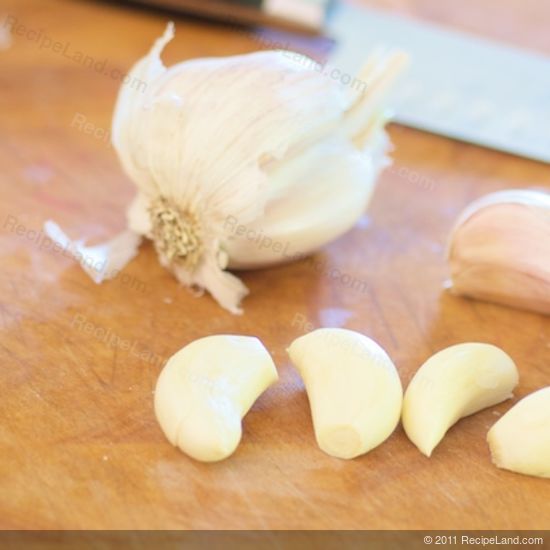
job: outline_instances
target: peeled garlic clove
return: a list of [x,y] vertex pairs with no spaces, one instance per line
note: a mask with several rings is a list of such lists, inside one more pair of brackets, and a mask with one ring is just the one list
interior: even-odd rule
[[487,440],[489,444],[494,464],[501,468],[528,475],[550,478],[550,387],[545,387],[523,398],[493,425],[488,433]]
[[279,378],[270,354],[256,337],[225,335],[216,335],[199,339],[186,346],[170,358],[158,379],[155,392],[155,411],[158,422],[169,441],[190,456],[198,460],[208,462],[219,461],[231,455],[239,444],[242,432],[241,420],[261,393]]
[[402,420],[406,434],[422,453],[429,457],[446,433],[448,429],[460,419],[512,397],[512,392],[518,383],[518,372],[513,360],[502,350],[493,345],[481,343],[465,343],[449,347],[435,354],[426,361],[415,374],[406,391],[403,403]]
[[487,195],[471,204],[460,216],[451,234],[448,249],[448,258],[451,270],[452,291],[457,294],[539,312],[550,315],[550,194],[539,191],[525,190],[510,190]]
[[310,403],[316,438],[320,448],[328,454],[339,458],[350,459],[363,454],[379,445],[391,435],[399,420],[402,401],[402,386],[395,366],[385,351],[376,342],[361,334],[347,329],[325,328],[316,330],[294,340],[288,350],[291,359],[302,376]]

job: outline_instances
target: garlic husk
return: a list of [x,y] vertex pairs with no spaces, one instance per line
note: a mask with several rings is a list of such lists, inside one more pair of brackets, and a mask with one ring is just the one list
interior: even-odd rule
[[74,257],[89,276],[98,284],[104,280],[116,277],[122,268],[137,255],[139,246],[141,242],[141,236],[133,231],[125,230],[109,241],[95,246],[86,246],[82,240],[71,240],[53,220],[47,220],[44,225],[45,234],[62,249]]
[[[384,162],[387,145],[381,108],[388,88],[406,63],[405,54],[376,52],[359,75],[368,85],[364,93],[343,86],[318,72],[309,64],[276,50],[224,58],[195,59],[166,68],[159,57],[164,47],[173,37],[173,24],[129,73],[127,82],[144,82],[144,87],[122,85],[115,109],[112,130],[113,143],[124,169],[139,190],[127,211],[129,229],[152,240],[160,261],[185,286],[208,290],[223,307],[234,313],[241,313],[240,302],[248,291],[241,281],[225,269],[260,267],[306,255],[347,231],[361,216],[370,198],[377,174]],[[248,238],[233,234],[228,219],[250,231],[260,232],[279,245],[263,249]],[[284,256],[278,249],[285,245]]]
[[507,190],[487,195],[473,202],[459,217],[451,234],[447,251],[450,267],[453,293],[523,309],[550,314],[550,194],[533,190]]

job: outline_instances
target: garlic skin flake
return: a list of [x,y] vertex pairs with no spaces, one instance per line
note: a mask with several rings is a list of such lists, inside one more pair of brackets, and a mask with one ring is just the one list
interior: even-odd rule
[[137,255],[141,237],[131,230],[124,231],[108,242],[94,246],[85,246],[82,240],[74,241],[69,238],[54,221],[49,220],[44,223],[44,230],[50,239],[76,259],[87,274],[98,284],[104,280],[116,277],[122,268]]
[[[378,172],[384,165],[388,143],[383,127],[386,120],[382,107],[388,89],[408,60],[404,53],[374,53],[359,76],[367,86],[362,93],[329,78],[288,52],[264,51],[231,57],[196,59],[165,68],[159,55],[174,35],[173,24],[169,24],[163,36],[156,41],[149,53],[135,65],[128,75],[128,83],[142,82],[143,86],[121,86],[112,123],[112,140],[124,170],[139,190],[127,213],[130,230],[153,241],[160,263],[171,271],[184,286],[208,290],[225,309],[241,314],[240,301],[249,292],[241,281],[225,269],[264,267],[308,254],[349,230],[363,213],[372,192]],[[250,235],[263,235],[267,238],[260,243]]]
[[550,193],[532,190],[508,190],[487,195],[475,201],[460,215],[450,236],[447,253],[451,271],[452,293],[546,314],[550,314]]

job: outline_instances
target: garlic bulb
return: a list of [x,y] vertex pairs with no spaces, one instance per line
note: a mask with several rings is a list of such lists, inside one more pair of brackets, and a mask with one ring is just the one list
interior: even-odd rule
[[452,281],[452,291],[458,294],[520,308],[550,314],[550,194],[532,190],[510,190],[490,194],[472,203],[460,216],[451,234],[448,250]]
[[[186,286],[208,290],[221,305],[233,313],[240,313],[239,303],[248,291],[241,281],[225,268],[257,268],[307,255],[350,229],[366,208],[377,174],[385,162],[387,143],[382,106],[388,88],[407,61],[401,53],[375,54],[358,77],[367,85],[362,94],[321,73],[309,59],[290,52],[268,51],[223,58],[195,59],[166,68],[159,58],[163,48],[174,36],[173,24],[169,24],[164,34],[132,69],[127,81],[145,83],[146,88],[122,85],[116,105],[112,129],[113,143],[126,173],[139,189],[128,211],[129,230],[152,240],[162,265],[169,269]],[[119,269],[132,254],[126,251],[124,259],[109,259],[109,265]],[[67,238],[57,226],[51,238]],[[102,272],[99,279],[110,276]]]

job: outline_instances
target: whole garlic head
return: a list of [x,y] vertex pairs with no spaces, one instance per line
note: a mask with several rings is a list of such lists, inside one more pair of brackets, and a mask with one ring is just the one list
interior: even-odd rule
[[[141,86],[122,85],[111,125],[113,143],[123,167],[139,191],[128,210],[129,233],[152,239],[160,261],[184,285],[209,291],[224,308],[240,314],[240,301],[248,292],[243,283],[225,268],[260,268],[308,254],[349,230],[362,214],[371,194],[376,176],[384,162],[387,143],[381,106],[388,88],[406,63],[405,54],[375,54],[359,76],[367,88],[361,92],[350,86],[346,87],[318,71],[313,61],[292,52],[268,51],[223,58],[194,59],[166,68],[159,57],[164,47],[174,36],[173,24],[169,24],[164,34],[130,72],[127,81]],[[126,259],[114,263],[119,270]]]

